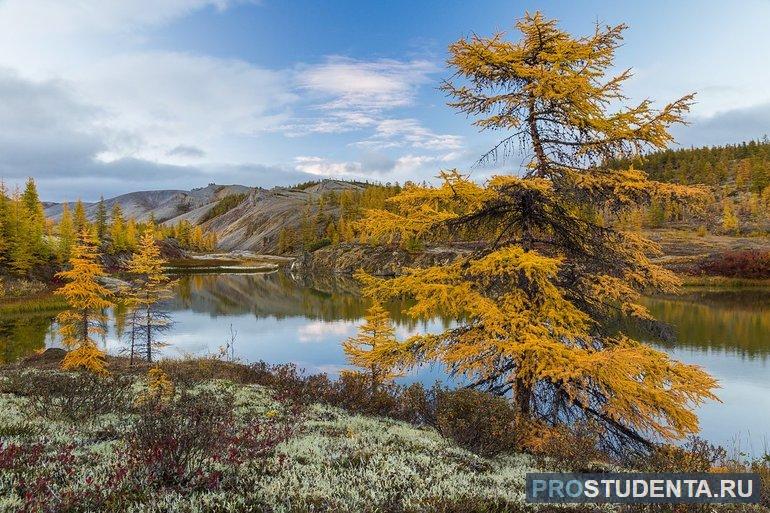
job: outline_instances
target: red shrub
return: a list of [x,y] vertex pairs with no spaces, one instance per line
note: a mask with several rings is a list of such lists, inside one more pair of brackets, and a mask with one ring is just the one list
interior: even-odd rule
[[746,278],[763,279],[770,278],[770,251],[754,250],[746,250],[742,251],[734,251],[721,254],[700,265],[699,269],[702,274],[741,278]]

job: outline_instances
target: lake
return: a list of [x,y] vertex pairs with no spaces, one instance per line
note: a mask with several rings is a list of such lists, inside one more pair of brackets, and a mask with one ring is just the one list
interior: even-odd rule
[[[331,278],[301,281],[282,273],[252,274],[184,275],[176,282],[174,298],[169,303],[175,325],[163,337],[170,345],[161,351],[166,356],[215,354],[233,339],[234,356],[245,362],[263,360],[273,363],[293,362],[311,372],[337,373],[346,366],[340,341],[355,334],[368,305],[359,296],[354,281]],[[667,344],[653,343],[682,361],[702,366],[720,381],[719,396],[723,402],[706,404],[699,409],[703,438],[730,448],[757,455],[769,447],[770,438],[770,290],[760,289],[736,290],[686,290],[682,296],[647,298],[645,302],[655,316],[673,325],[677,333],[677,342]],[[59,346],[52,311],[35,314],[0,314],[0,361],[10,361],[43,347]],[[449,325],[449,321],[435,320],[416,322],[399,314],[404,305],[393,304],[390,308],[400,338],[419,331],[439,331]],[[400,379],[405,382],[419,381],[428,385],[446,378],[440,366],[431,366]],[[115,322],[121,315],[112,314],[104,344],[110,352],[119,353],[123,348]]]

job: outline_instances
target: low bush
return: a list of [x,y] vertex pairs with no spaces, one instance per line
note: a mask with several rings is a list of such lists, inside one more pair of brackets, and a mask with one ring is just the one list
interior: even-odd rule
[[504,398],[469,389],[450,390],[438,389],[435,394],[435,422],[437,430],[443,435],[455,441],[460,445],[482,455],[490,455],[513,450],[517,444],[515,425],[516,421],[516,414],[510,402]]
[[696,273],[701,274],[739,278],[762,279],[770,278],[770,251],[762,250],[745,250],[743,251],[734,251],[721,254],[714,257],[700,264],[696,269]]
[[25,373],[15,372],[6,374],[0,386],[0,391],[28,397],[32,411],[43,418],[54,419],[63,417],[70,420],[81,420],[100,414],[114,412],[125,412],[130,408],[132,379],[126,376],[112,375],[105,378],[84,372],[69,373],[51,372],[39,372]]

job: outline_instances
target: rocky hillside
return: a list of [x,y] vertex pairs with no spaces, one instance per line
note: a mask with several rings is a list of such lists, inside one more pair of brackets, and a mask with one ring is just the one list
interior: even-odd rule
[[[298,229],[304,218],[318,215],[318,200],[327,192],[349,190],[364,190],[365,184],[333,180],[324,180],[317,183],[289,188],[279,187],[268,189],[238,185],[222,185],[210,184],[206,187],[189,190],[167,190],[134,192],[104,200],[108,213],[116,203],[120,205],[125,216],[141,221],[154,217],[160,223],[171,225],[186,221],[195,226],[200,224],[205,231],[215,232],[221,250],[248,250],[260,253],[277,253],[279,232],[284,228]],[[62,213],[62,204],[45,203],[46,217],[57,220]],[[87,216],[93,220],[97,211],[97,203],[85,203]],[[322,213],[335,216],[338,206],[328,205]]]

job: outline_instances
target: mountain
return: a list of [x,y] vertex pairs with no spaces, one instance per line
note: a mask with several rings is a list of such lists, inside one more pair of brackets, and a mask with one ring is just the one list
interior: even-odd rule
[[[216,234],[222,250],[249,250],[262,253],[277,253],[280,232],[285,229],[299,231],[304,220],[318,215],[319,208],[323,210],[322,214],[328,217],[338,217],[339,207],[332,204],[321,206],[323,196],[344,191],[363,191],[368,184],[335,180],[324,180],[291,187],[277,187],[269,189],[239,185],[224,185],[210,184],[206,187],[189,190],[163,190],[134,192],[104,200],[108,213],[116,203],[121,205],[125,217],[132,217],[139,221],[147,220],[152,216],[158,223],[173,225],[185,221]],[[57,221],[62,211],[62,203],[44,203],[46,216]],[[97,211],[97,203],[85,203],[87,217],[93,221]]]
[[[206,187],[193,189],[189,191],[181,190],[162,190],[133,192],[105,200],[105,204],[109,213],[115,203],[119,203],[125,216],[134,218],[138,221],[146,220],[152,215],[159,222],[173,219],[186,212],[214,204],[226,196],[249,192],[251,188],[240,185],[222,185],[210,184]],[[55,220],[62,214],[62,203],[44,203],[46,216]],[[84,203],[87,215],[92,220],[96,215],[97,203]]]

